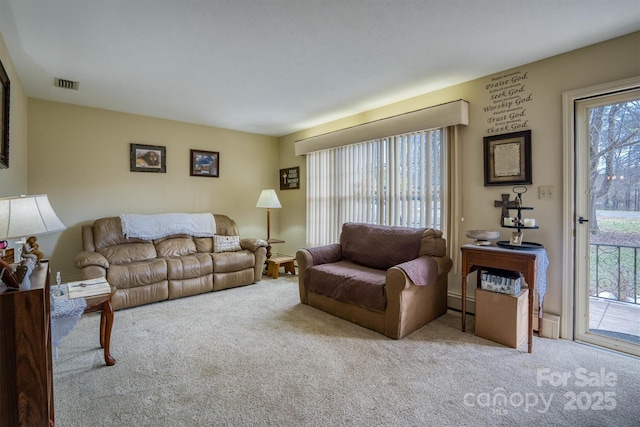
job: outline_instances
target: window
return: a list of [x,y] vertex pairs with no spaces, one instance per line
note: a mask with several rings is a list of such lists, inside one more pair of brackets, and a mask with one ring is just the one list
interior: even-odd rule
[[446,205],[444,198],[447,172],[446,131],[442,128],[409,133],[362,143],[348,145],[307,154],[307,245],[312,247],[337,242],[343,222],[358,222],[419,228],[430,227],[442,230],[446,222],[443,210]]

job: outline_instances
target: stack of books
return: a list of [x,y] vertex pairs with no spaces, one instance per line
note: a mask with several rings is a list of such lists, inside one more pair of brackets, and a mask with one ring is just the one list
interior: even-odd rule
[[111,291],[111,287],[104,276],[100,278],[92,279],[75,282],[68,282],[68,294],[69,298],[84,298],[98,295],[109,294]]

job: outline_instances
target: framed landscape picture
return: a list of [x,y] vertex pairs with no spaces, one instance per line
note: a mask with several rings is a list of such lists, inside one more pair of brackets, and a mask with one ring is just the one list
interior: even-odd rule
[[523,131],[500,135],[483,137],[484,149],[484,185],[488,186],[532,184],[531,169],[531,130]]
[[191,149],[190,176],[211,177],[219,177],[220,157],[219,152],[204,151]]
[[130,170],[133,172],[147,172],[166,173],[166,147],[162,146],[158,146],[135,144],[130,144]]

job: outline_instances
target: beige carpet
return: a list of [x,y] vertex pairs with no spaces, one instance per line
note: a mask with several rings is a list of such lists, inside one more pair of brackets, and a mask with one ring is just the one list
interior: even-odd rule
[[118,364],[106,368],[98,342],[99,315],[86,315],[63,341],[54,368],[56,425],[61,427],[112,426],[392,426],[477,426],[502,425],[637,426],[640,418],[640,360],[567,341],[534,338],[534,354],[527,354],[525,347],[515,350],[475,337],[472,325],[465,334],[460,331],[460,314],[452,311],[397,342],[299,303],[297,279],[285,276],[278,280],[266,279],[255,285],[115,312],[112,352]]

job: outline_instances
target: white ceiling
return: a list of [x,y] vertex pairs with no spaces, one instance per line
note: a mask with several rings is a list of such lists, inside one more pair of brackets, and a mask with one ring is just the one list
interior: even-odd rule
[[[45,99],[276,136],[281,136],[325,122],[640,30],[640,0],[184,0],[0,0],[0,29],[28,96]],[[54,77],[80,81],[79,92],[54,87]]]

